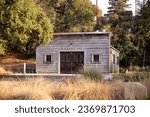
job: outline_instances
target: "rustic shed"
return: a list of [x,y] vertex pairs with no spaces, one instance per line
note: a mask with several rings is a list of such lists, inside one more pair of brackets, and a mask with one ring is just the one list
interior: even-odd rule
[[100,72],[105,73],[110,73],[119,72],[119,51],[110,45],[109,33],[105,32],[78,32],[76,33],[54,33],[53,38],[53,40],[47,45],[40,45],[36,50],[36,72],[39,73],[44,73],[65,74],[77,74],[81,72],[81,69],[94,69]]

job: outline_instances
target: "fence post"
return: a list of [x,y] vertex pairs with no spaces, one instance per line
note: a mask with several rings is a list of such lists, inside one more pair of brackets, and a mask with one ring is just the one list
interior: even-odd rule
[[23,73],[25,76],[26,72],[26,63],[24,63],[23,68]]

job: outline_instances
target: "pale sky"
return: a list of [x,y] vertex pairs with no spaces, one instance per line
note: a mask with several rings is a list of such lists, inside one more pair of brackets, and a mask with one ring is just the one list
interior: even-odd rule
[[[103,14],[106,14],[107,12],[107,8],[109,5],[108,4],[108,0],[98,0],[98,4],[100,9],[102,9]],[[133,14],[135,14],[135,0],[129,0],[129,2],[127,3],[131,4],[131,7],[133,8],[129,8],[133,11]],[[91,0],[93,4],[96,4],[96,0]],[[139,0],[141,1],[143,0]]]

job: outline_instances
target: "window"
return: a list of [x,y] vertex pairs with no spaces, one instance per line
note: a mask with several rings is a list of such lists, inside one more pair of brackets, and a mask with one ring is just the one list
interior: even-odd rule
[[115,55],[113,53],[113,64],[115,64]]
[[44,61],[45,63],[49,63],[52,62],[51,57],[51,55],[44,55]]
[[92,61],[94,63],[99,63],[100,61],[100,59],[98,58],[100,58],[98,54],[94,55],[93,54]]
[[119,57],[117,57],[117,65],[119,65]]

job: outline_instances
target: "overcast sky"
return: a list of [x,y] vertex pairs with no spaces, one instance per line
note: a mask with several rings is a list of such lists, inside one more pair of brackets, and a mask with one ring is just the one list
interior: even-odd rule
[[[107,13],[108,1],[109,0],[98,0],[98,5],[100,9],[102,9],[103,14],[106,14]],[[133,14],[135,14],[135,0],[129,0],[129,4],[133,5],[132,6],[131,10],[133,11]],[[91,0],[93,4],[96,4],[96,0]],[[143,0],[139,0],[141,1]]]

